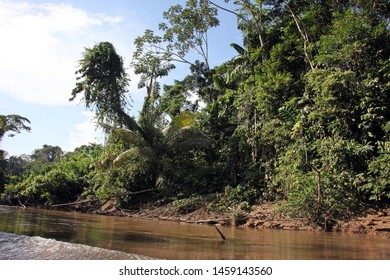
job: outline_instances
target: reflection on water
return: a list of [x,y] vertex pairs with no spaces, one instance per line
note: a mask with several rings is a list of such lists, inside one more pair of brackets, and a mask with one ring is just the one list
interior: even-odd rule
[[23,235],[36,236],[108,249],[159,258],[172,259],[390,259],[390,242],[386,239],[361,235],[327,233],[261,230],[252,230],[236,228],[220,228],[228,240],[222,241],[213,226],[189,224],[172,222],[144,220],[120,217],[113,217],[54,211],[5,207],[0,207],[0,231]]

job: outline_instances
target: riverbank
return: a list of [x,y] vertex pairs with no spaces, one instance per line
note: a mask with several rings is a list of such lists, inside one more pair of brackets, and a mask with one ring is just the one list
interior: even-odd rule
[[162,220],[202,224],[214,224],[224,226],[235,226],[258,229],[288,230],[303,231],[326,231],[383,236],[390,239],[390,208],[375,209],[371,208],[358,216],[347,221],[333,220],[331,227],[325,227],[309,221],[305,219],[292,218],[281,210],[280,206],[272,203],[265,203],[261,205],[254,205],[250,212],[237,214],[217,213],[211,213],[207,211],[206,207],[201,207],[188,213],[179,213],[175,208],[168,204],[163,206],[155,207],[149,207],[136,211],[127,211],[118,209],[115,203],[108,202],[94,213],[108,215],[118,215],[146,219]]
[[160,206],[151,206],[145,207],[139,210],[130,211],[126,209],[121,209],[115,200],[110,200],[102,204],[95,201],[91,203],[70,205],[63,207],[48,207],[49,209],[58,210],[63,210],[73,212],[82,212],[101,215],[119,216],[153,220],[160,220],[202,224],[212,224],[224,226],[234,226],[257,229],[287,230],[300,231],[325,231],[382,236],[390,239],[390,206],[375,209],[370,208],[358,215],[346,221],[342,220],[331,220],[330,225],[326,226],[317,224],[306,219],[293,218],[286,213],[281,206],[273,203],[265,203],[261,205],[255,205],[251,207],[251,211],[235,213],[223,213],[211,212],[204,206],[182,213],[175,207],[171,204]]

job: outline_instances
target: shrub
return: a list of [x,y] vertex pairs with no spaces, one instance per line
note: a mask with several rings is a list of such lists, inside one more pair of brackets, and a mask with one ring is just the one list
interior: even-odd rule
[[236,211],[249,211],[251,207],[255,202],[257,198],[257,192],[255,188],[247,186],[239,185],[236,188],[229,185],[225,187],[224,193],[218,195],[216,200],[208,205],[208,209],[213,212],[230,212],[232,213]]
[[177,213],[182,214],[187,214],[192,212],[200,208],[205,205],[206,205],[205,201],[206,200],[199,196],[194,196],[187,198],[173,201],[171,205],[172,205],[172,207]]

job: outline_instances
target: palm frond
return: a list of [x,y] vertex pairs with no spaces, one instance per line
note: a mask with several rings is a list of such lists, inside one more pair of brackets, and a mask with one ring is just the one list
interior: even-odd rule
[[211,142],[211,140],[196,129],[192,127],[188,126],[186,126],[174,132],[166,141],[167,146],[171,149],[175,149],[180,148],[194,146],[199,147],[208,146]]
[[149,147],[149,145],[145,139],[141,136],[135,132],[131,130],[122,128],[112,128],[112,132],[113,132],[115,136],[119,136],[122,139],[135,146],[142,147]]
[[246,50],[242,47],[239,45],[235,43],[231,43],[230,46],[236,50],[238,54],[243,55],[246,53]]
[[232,60],[232,62],[236,65],[238,65],[242,67],[244,67],[240,65],[244,65],[247,61],[246,57],[245,56],[237,55],[239,56],[235,56]]
[[155,155],[154,151],[149,147],[133,147],[125,151],[116,157],[113,162],[113,165],[118,166],[120,166],[132,160],[138,160],[141,158],[152,161],[154,159]]
[[297,113],[295,112],[293,107],[291,105],[287,104],[287,105],[280,107],[278,110],[280,117],[284,122],[289,123],[294,123],[296,118]]
[[170,139],[174,133],[184,127],[189,127],[194,125],[195,124],[196,114],[187,110],[182,112],[178,115],[173,118],[170,125],[163,131],[164,134],[166,139]]

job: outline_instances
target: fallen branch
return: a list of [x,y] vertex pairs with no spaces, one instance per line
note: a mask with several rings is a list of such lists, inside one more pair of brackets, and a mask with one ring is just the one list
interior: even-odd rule
[[150,188],[152,189],[140,190],[142,191],[132,192],[127,195],[134,195],[143,193],[150,192],[155,190],[155,188]]
[[82,200],[74,202],[66,203],[51,205],[53,207],[67,206],[80,204],[84,203],[100,201],[101,200],[105,200],[109,198],[101,198],[99,199],[92,199]]
[[23,204],[21,202],[18,196],[18,201],[22,208],[26,208],[27,207]]
[[222,222],[228,221],[232,220],[229,218],[226,218],[222,219],[213,219],[203,220],[199,220],[193,221],[193,223],[200,224],[218,224]]
[[215,228],[219,234],[221,236],[222,240],[226,240],[225,236],[224,236],[220,230],[216,227]]

